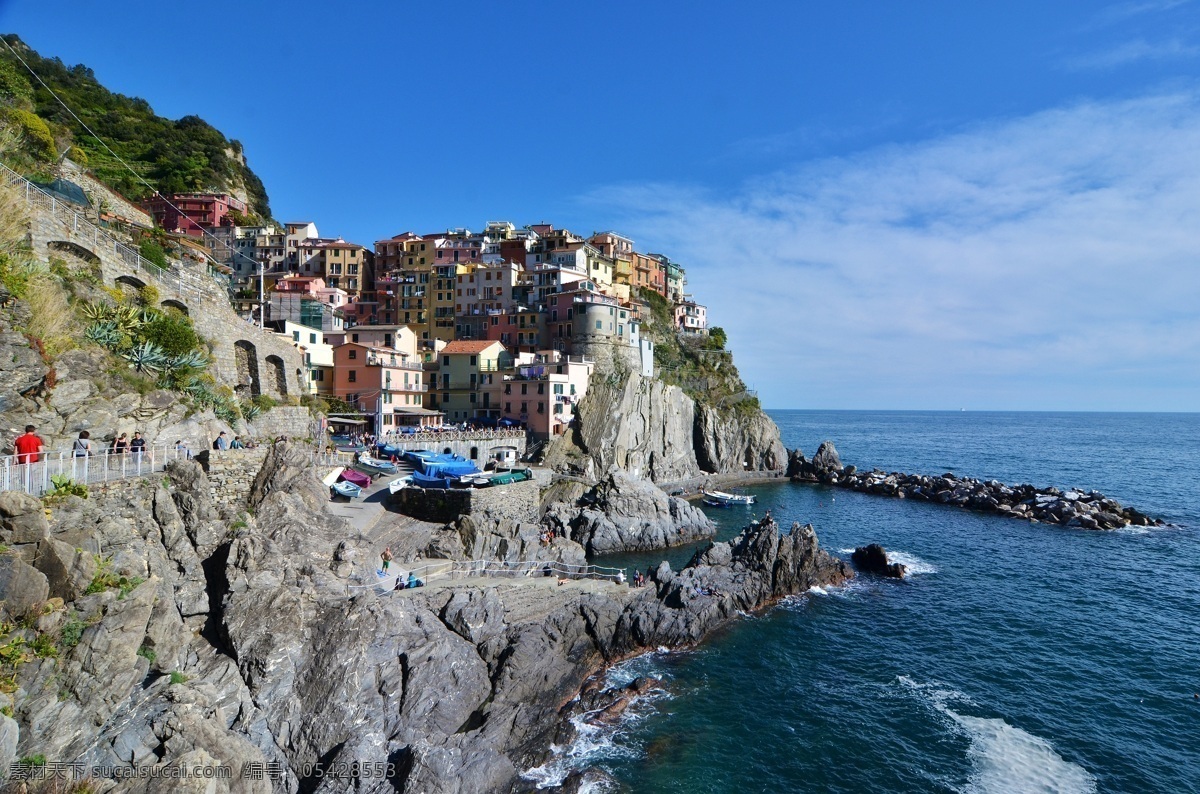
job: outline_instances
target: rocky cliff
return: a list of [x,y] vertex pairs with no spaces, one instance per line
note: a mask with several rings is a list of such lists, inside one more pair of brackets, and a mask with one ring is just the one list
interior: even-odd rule
[[684,480],[706,473],[728,474],[749,471],[782,472],[788,455],[779,438],[778,427],[759,409],[725,409],[697,403],[680,388],[632,372],[624,379],[597,372],[577,410],[577,419],[573,434],[557,439],[547,452],[546,464],[594,481],[615,466],[632,475],[660,483]]
[[583,546],[589,554],[601,554],[622,551],[652,550],[691,543],[712,536],[716,527],[699,508],[678,497],[669,496],[649,481],[634,479],[615,466],[597,485],[581,494],[573,501],[556,501],[548,507],[542,522],[554,530],[556,535],[570,538]]
[[[753,526],[729,544],[713,544],[680,573],[662,565],[643,589],[601,583],[556,585],[553,579],[451,583],[384,595],[360,584],[374,580],[373,542],[325,511],[326,494],[301,454],[281,444],[271,450],[243,511],[212,504],[204,474],[196,463],[176,464],[163,481],[130,483],[122,492],[59,504],[48,522],[39,501],[17,493],[0,495],[0,589],[10,653],[3,656],[9,716],[0,715],[0,770],[16,755],[119,765],[229,764],[235,780],[212,782],[211,791],[322,791],[489,792],[521,789],[520,771],[543,761],[567,704],[590,674],[606,663],[647,647],[691,645],[724,619],[817,584],[836,583],[851,574],[819,548],[811,528],[793,527],[789,534],[770,523]],[[357,761],[379,763],[355,781],[318,776],[317,770]],[[257,763],[281,771],[276,781],[242,777]],[[159,780],[123,782],[124,791],[161,791]]]

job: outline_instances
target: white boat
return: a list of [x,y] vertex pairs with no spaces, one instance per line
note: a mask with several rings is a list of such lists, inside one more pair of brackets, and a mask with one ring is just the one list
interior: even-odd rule
[[410,486],[412,481],[410,476],[405,476],[389,482],[388,486],[390,494],[394,494],[401,490]]
[[755,503],[756,499],[753,495],[735,494],[725,492],[704,490],[702,493],[705,503],[715,506],[724,506],[722,507],[750,505]]

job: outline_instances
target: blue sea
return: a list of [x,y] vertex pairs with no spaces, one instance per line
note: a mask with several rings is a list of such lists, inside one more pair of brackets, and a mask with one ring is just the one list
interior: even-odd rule
[[[910,568],[911,578],[901,582],[860,577],[847,586],[807,594],[733,623],[692,651],[649,654],[612,670],[614,682],[645,673],[663,678],[665,692],[638,703],[616,734],[588,730],[573,747],[561,748],[563,764],[604,769],[624,792],[1181,792],[1200,790],[1200,600],[1200,414],[992,413],[771,411],[786,444],[812,455],[821,440],[834,440],[844,463],[914,473],[967,475],[1016,483],[1095,489],[1177,526],[1100,533],[1034,524],[937,505],[785,483],[747,489],[760,498],[757,507],[710,511],[725,539],[768,506],[781,524],[812,522],[824,548],[845,557],[854,546],[877,542]],[[664,557],[681,566],[694,549],[604,558],[606,564],[646,565]]]

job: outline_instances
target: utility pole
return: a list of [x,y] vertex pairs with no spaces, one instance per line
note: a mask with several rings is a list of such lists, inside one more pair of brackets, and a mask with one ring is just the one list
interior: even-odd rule
[[265,263],[260,260],[258,269],[259,283],[259,309],[260,329],[265,329],[265,293],[264,289],[265,277]]

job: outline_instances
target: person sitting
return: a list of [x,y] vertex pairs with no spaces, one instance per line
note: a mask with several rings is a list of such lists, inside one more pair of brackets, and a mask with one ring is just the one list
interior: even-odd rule
[[407,583],[407,589],[413,589],[424,585],[423,580],[418,579],[411,571],[408,576]]
[[244,449],[245,447],[239,436],[235,436],[233,440],[230,445],[230,449]]

